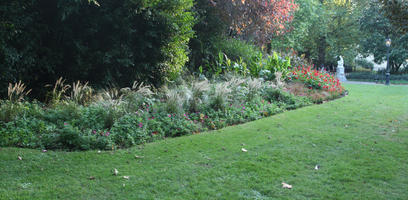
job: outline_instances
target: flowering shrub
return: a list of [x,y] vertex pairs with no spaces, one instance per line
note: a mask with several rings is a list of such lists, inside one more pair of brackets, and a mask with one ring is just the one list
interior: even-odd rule
[[302,67],[299,66],[292,69],[291,74],[290,72],[289,80],[298,81],[302,82],[310,89],[321,89],[325,90],[334,94],[342,94],[344,90],[344,87],[343,87],[338,79],[325,71],[319,71],[315,69],[311,69],[313,68],[311,66],[307,67],[302,66]]

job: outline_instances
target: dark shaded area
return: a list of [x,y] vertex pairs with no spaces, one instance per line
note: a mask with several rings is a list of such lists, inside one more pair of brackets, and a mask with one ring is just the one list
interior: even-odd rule
[[[5,0],[0,2],[0,69],[2,73],[0,80],[0,92],[3,97],[6,93],[6,87],[7,83],[21,80],[33,89],[32,95],[37,98],[45,96],[44,85],[52,83],[61,76],[71,81],[81,80],[88,81],[96,87],[104,87],[108,85],[128,86],[135,80],[148,82],[157,85],[162,83],[164,77],[168,76],[168,71],[173,67],[184,63],[176,58],[186,54],[187,47],[186,42],[193,35],[192,30],[193,19],[190,12],[184,12],[185,9],[190,9],[192,1],[163,1],[159,0],[147,2],[124,0],[99,0],[100,7],[85,0],[68,1],[62,0],[25,0],[19,1]],[[171,60],[176,60],[181,63],[175,63]]]

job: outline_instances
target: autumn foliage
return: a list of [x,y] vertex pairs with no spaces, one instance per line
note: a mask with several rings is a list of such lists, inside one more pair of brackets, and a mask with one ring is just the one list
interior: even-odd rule
[[242,36],[247,39],[249,38],[253,38],[261,44],[263,44],[271,40],[272,36],[281,35],[289,31],[290,29],[288,25],[293,19],[294,13],[299,6],[292,0],[209,0],[211,4],[220,9],[223,14],[224,18],[230,25],[231,30],[235,31],[236,34]]

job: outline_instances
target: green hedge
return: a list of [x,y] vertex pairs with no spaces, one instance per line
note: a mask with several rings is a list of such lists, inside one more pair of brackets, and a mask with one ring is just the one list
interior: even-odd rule
[[[354,80],[370,80],[374,81],[381,80],[385,79],[385,72],[384,74],[378,73],[357,72],[353,72],[355,73],[348,73],[346,76],[347,79]],[[408,74],[397,75],[395,74],[391,74],[390,76],[390,80],[399,81],[408,81]]]
[[3,0],[0,4],[0,69],[2,73],[0,77],[0,93],[4,96],[7,83],[21,80],[36,90],[32,93],[40,97],[45,84],[53,83],[60,75],[70,80],[88,80],[96,85],[103,86],[110,84],[116,84],[120,86],[126,86],[135,80],[146,81],[158,85],[166,78],[175,78],[188,60],[188,41],[194,34],[192,29],[195,20],[191,10],[194,0],[97,0],[98,5],[87,0]]

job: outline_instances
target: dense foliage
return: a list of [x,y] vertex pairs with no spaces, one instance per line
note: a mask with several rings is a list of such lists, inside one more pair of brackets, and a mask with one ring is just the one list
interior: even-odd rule
[[361,7],[358,0],[348,1],[326,0],[297,0],[300,9],[296,12],[292,23],[293,31],[276,38],[272,43],[272,48],[284,51],[293,50],[299,54],[313,61],[316,67],[324,67],[333,71],[337,65],[338,56],[341,55],[344,59],[346,65],[354,65],[354,60],[358,53],[358,44],[362,35],[361,35],[358,22],[362,6]]
[[66,77],[70,80],[88,80],[99,86],[114,85],[125,86],[136,80],[149,82],[158,85],[166,79],[174,79],[182,69],[188,60],[188,43],[193,34],[194,17],[191,11],[193,0],[180,0],[176,1],[158,0],[149,1],[143,0],[134,1],[128,0],[106,0],[90,1],[82,0],[68,1],[60,0],[54,1],[24,0],[20,1],[6,0],[0,2],[0,69],[2,73],[0,78],[1,92],[5,94],[6,83],[22,80],[32,87],[36,96],[42,96],[43,86],[54,81],[61,76]]
[[[390,64],[390,69],[391,73],[398,73],[402,72],[403,68],[408,65],[407,59],[408,57],[408,33],[401,34],[399,30],[395,29],[389,19],[385,17],[386,13],[382,11],[379,3],[374,1],[369,4],[364,11],[362,15],[360,20],[361,26],[362,31],[364,32],[366,37],[361,41],[361,53],[365,55],[374,55],[375,62],[381,63],[387,60],[387,54],[389,50]],[[391,46],[388,50],[384,41],[389,38],[392,40]]]
[[[357,72],[349,73],[346,75],[348,80],[361,81],[367,81],[384,82],[386,78],[385,75],[385,70],[381,70],[383,71],[374,72],[370,73],[371,72]],[[397,83],[395,84],[402,83],[408,83],[408,74],[400,74],[402,75],[396,74],[392,74],[391,73],[390,78],[392,84]]]
[[239,1],[231,0],[226,0],[216,1],[210,0],[211,3],[221,11],[224,21],[231,27],[231,31],[247,40],[251,39],[255,39],[258,43],[263,44],[270,41],[273,36],[283,34],[288,31],[288,23],[293,20],[293,14],[296,10],[298,6],[293,0],[282,0],[278,1],[270,0],[255,0],[247,1],[243,0]]
[[383,9],[386,16],[390,21],[393,25],[393,27],[402,33],[408,33],[408,2],[404,0],[380,0],[383,6],[382,9]]

